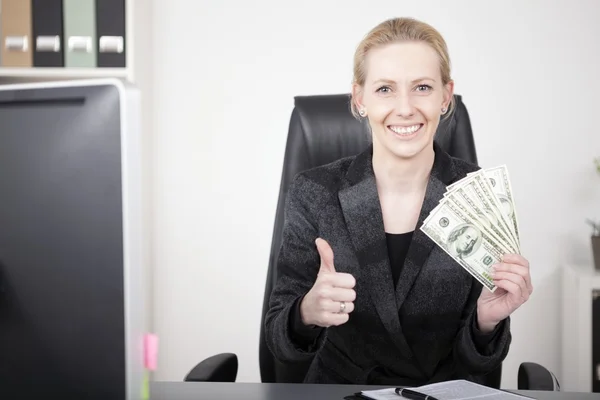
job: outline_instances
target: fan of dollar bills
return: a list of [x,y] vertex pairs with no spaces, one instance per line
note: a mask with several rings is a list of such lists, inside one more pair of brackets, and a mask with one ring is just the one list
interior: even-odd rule
[[513,194],[506,165],[479,170],[448,186],[443,198],[426,219],[420,229],[473,276],[493,293],[497,289],[489,273],[490,267],[501,260],[503,255],[509,253],[520,253],[519,231]]

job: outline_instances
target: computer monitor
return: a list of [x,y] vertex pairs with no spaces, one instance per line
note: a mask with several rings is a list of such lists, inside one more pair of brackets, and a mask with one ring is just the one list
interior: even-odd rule
[[0,86],[0,399],[41,398],[117,400],[141,398],[143,367],[143,335],[147,328],[146,281],[144,258],[141,145],[139,94],[136,89],[119,80],[100,79],[63,82],[32,83]]

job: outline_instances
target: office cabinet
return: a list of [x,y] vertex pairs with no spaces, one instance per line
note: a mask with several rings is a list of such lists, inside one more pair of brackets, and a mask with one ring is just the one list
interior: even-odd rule
[[560,378],[561,388],[566,391],[600,392],[600,272],[594,270],[593,265],[566,265],[562,271],[562,372]]

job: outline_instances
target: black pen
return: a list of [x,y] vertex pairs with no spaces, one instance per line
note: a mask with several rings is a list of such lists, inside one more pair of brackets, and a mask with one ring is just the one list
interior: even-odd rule
[[435,398],[435,397],[414,391],[414,390],[400,388],[396,388],[395,390],[396,394],[397,394],[403,397],[413,400],[439,400]]

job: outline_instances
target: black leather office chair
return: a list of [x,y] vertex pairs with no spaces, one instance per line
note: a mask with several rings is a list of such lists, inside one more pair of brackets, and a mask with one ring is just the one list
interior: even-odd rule
[[[260,329],[259,358],[261,377],[262,382],[300,383],[304,379],[309,363],[291,365],[278,362],[272,355],[265,342],[264,333],[264,318],[267,311],[270,295],[277,278],[276,263],[281,241],[284,218],[284,207],[288,186],[295,175],[304,170],[331,162],[344,157],[358,154],[371,143],[371,135],[366,121],[361,122],[354,118],[350,112],[350,99],[348,93],[337,95],[301,96],[295,98],[295,107],[292,112],[286,147],[281,181],[265,289]],[[455,110],[449,117],[441,121],[434,139],[451,155],[477,164],[477,156],[468,112],[459,95],[455,95]],[[185,381],[217,381],[234,382],[237,374],[237,357],[233,353],[214,355],[199,364],[186,376]],[[535,384],[529,380],[550,374],[546,369],[530,362],[519,376],[519,388],[526,389]],[[486,385],[496,388],[500,387],[502,369],[500,367],[486,376]]]

